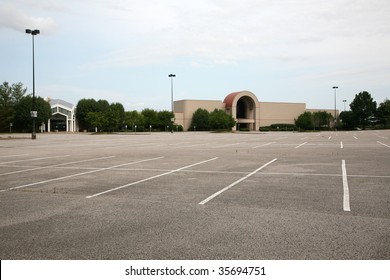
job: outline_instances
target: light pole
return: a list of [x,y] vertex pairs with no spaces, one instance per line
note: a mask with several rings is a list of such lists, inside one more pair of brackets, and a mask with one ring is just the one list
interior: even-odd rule
[[35,67],[34,48],[34,36],[40,34],[40,31],[37,29],[33,30],[29,29],[26,29],[25,32],[32,35],[32,48],[33,68],[33,88],[32,107],[31,115],[33,122],[32,139],[36,139],[35,120],[37,117],[37,112],[35,108]]
[[336,102],[336,89],[338,89],[338,86],[333,86],[334,92],[334,130],[336,130],[337,120],[337,114],[336,116],[337,112],[336,114],[337,109]]
[[171,120],[172,124],[171,123],[172,127],[171,133],[173,133],[173,126],[175,118],[174,117],[174,111],[173,94],[173,78],[177,76],[174,74],[169,74],[168,78],[169,76],[171,79],[171,108],[172,116]]
[[346,111],[346,104],[347,100],[343,100],[344,106],[344,111]]

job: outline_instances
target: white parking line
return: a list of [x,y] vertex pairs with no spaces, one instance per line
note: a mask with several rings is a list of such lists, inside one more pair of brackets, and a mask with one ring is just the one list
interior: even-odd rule
[[343,149],[343,142],[341,140],[340,144],[340,148]]
[[198,203],[201,205],[203,205],[205,204],[217,196],[231,188],[241,182],[255,174],[267,166],[271,164],[277,160],[277,158],[275,158],[257,169],[250,173],[226,187],[210,196],[204,200]]
[[178,149],[183,148],[187,148],[201,146],[207,145],[210,143],[202,143],[201,144],[197,144],[182,146],[178,146],[174,148]]
[[26,156],[30,154],[19,154],[15,155],[12,155],[0,156],[1,158],[10,157],[11,157]]
[[270,142],[265,144],[264,144],[252,147],[254,149],[261,147],[262,147],[274,144],[275,143],[277,142]]
[[352,136],[357,140],[358,138],[356,136]]
[[346,169],[345,160],[342,160],[342,167],[343,185],[343,207],[344,211],[350,211],[350,210],[349,191],[347,178],[347,174]]
[[295,149],[297,149],[308,143],[309,142],[304,142],[306,143],[303,143],[295,147]]
[[213,147],[215,148],[220,148],[234,146],[241,144],[242,143],[235,143],[233,144],[229,144],[218,146]]
[[379,141],[376,142],[378,143],[389,148],[390,148],[390,146],[383,143]]
[[134,185],[151,180],[157,178],[171,174],[175,172],[181,171],[181,170],[185,169],[198,165],[208,162],[218,159],[218,157],[217,157],[196,163],[167,172],[157,175],[150,177],[134,182],[121,186],[111,189],[98,193],[85,197],[88,198],[86,199],[96,197],[104,194],[118,190],[124,188]]
[[6,162],[1,162],[0,165],[5,165],[5,164],[21,162],[28,161],[36,161],[40,160],[56,158],[68,157],[71,155],[65,155],[63,156],[59,156],[47,157],[37,158],[21,160]]
[[20,173],[32,171],[36,170],[49,168],[53,168],[66,165],[75,164],[80,163],[87,162],[104,159],[107,159],[115,157],[116,156],[110,156],[106,157],[103,157],[90,159],[78,161],[65,163],[57,164],[55,165],[43,166],[27,169],[10,172],[0,174],[0,176],[15,174]]
[[56,178],[37,182],[19,186],[3,190],[0,190],[0,192],[3,192],[9,190],[14,190],[31,186],[39,185],[42,184],[61,180],[75,177],[84,175],[98,172],[113,169],[115,168],[133,164],[155,160],[157,160],[162,158],[164,157],[156,157],[158,158],[154,158],[143,160],[127,163],[113,166],[106,168],[102,168],[94,170],[84,172],[66,176]]

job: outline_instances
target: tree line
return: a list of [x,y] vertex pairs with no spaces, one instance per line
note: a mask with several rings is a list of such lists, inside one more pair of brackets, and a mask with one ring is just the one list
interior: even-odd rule
[[[0,132],[32,132],[32,119],[31,115],[32,107],[32,95],[30,94],[26,95],[27,88],[24,88],[22,83],[15,83],[11,85],[7,82],[3,82],[0,86]],[[36,131],[41,124],[46,122],[51,116],[51,108],[49,103],[40,97],[35,97],[35,108],[38,113],[35,124],[36,124]]]
[[[172,123],[173,113],[166,110],[158,111],[148,108],[144,109],[140,112],[136,111],[125,111],[123,107],[120,103],[115,103],[109,104],[106,100],[82,99],[77,103],[76,118],[78,121],[80,131],[104,131],[109,132],[121,130],[124,131],[172,131],[182,131],[184,127]],[[231,130],[235,123],[234,119],[223,110],[217,108],[212,112],[199,108],[193,115],[192,122],[190,130],[206,131],[211,130]]]
[[102,131],[106,132],[121,131],[165,131],[174,129],[177,130],[182,130],[182,127],[175,125],[172,128],[172,112],[164,110],[162,111],[158,111],[148,108],[144,109],[140,112],[136,111],[126,111],[121,103],[110,103],[106,100],[82,99],[77,103],[76,116],[80,131]]
[[[183,130],[182,126],[173,124],[172,120],[173,116],[172,112],[164,110],[158,111],[148,108],[144,109],[140,112],[136,111],[126,111],[121,103],[110,103],[106,100],[82,99],[77,103],[76,116],[80,131],[103,131],[107,132],[120,131],[152,131]],[[378,106],[369,92],[363,91],[356,95],[350,106],[350,110],[341,112],[336,122],[333,115],[325,111],[313,112],[305,112],[295,119],[295,128],[306,130],[329,129],[335,124],[337,128],[348,129],[365,128],[369,127],[376,128],[390,128],[390,100],[386,99]],[[31,115],[32,105],[32,94],[27,94],[27,88],[23,87],[23,83],[17,83],[10,85],[7,81],[0,85],[0,132],[32,132],[32,119]],[[219,109],[210,112],[205,109],[200,108],[194,112],[190,129],[199,131],[220,130],[231,130],[236,124],[234,118],[223,110]],[[42,123],[46,123],[51,117],[51,108],[49,103],[39,96],[35,100],[35,106],[38,116],[36,120],[36,131]]]
[[377,103],[373,99],[370,93],[366,91],[356,94],[354,100],[349,104],[350,110],[341,112],[338,119],[335,120],[334,116],[324,111],[316,112],[305,112],[299,116],[295,121],[296,127],[304,130],[329,129],[334,125],[338,128],[347,130],[356,129],[366,129],[367,127],[376,128],[390,128],[390,100],[386,99],[377,107]]

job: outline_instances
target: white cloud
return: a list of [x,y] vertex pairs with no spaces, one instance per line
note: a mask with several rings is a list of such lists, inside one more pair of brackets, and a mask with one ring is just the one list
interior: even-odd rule
[[[302,58],[315,58],[330,53],[341,56],[347,52],[355,53],[360,57],[367,49],[349,45],[350,40],[360,42],[371,40],[377,44],[382,43],[388,44],[390,32],[388,14],[390,14],[390,5],[385,1],[348,0],[319,2],[306,0],[296,1],[245,0],[241,1],[202,0],[196,1],[162,1],[109,1],[103,6],[94,8],[94,12],[105,18],[104,25],[111,28],[113,34],[103,34],[108,39],[118,36],[123,40],[115,49],[101,56],[99,61],[93,62],[94,66],[105,67],[114,67],[121,66],[128,67],[165,62],[174,58],[188,58],[189,63],[198,67],[202,65],[220,65],[233,64],[243,60],[275,57],[287,61],[302,61]],[[338,43],[335,48],[331,43]]]
[[0,27],[13,29],[17,31],[24,32],[26,28],[35,29],[40,29],[42,34],[52,34],[56,32],[58,28],[57,24],[53,19],[49,17],[33,16],[27,14],[19,7],[15,5],[8,3],[0,4]]
[[[382,95],[386,94],[384,88],[388,87],[390,36],[390,2],[386,0],[330,0],[326,1],[304,0],[202,0],[193,1],[173,0],[82,0],[2,0],[0,7],[0,28],[10,28],[24,32],[24,28],[39,28],[43,32],[62,32],[40,44],[40,49],[47,48],[45,54],[54,58],[44,67],[44,55],[40,61],[43,69],[51,69],[49,75],[54,80],[44,82],[48,84],[65,83],[78,88],[51,88],[60,96],[81,97],[102,98],[114,96],[117,102],[139,104],[149,107],[160,106],[164,101],[158,99],[164,84],[156,81],[163,71],[175,71],[183,82],[181,89],[189,91],[181,98],[213,98],[207,90],[214,92],[247,89],[262,92],[283,101],[285,92],[290,100],[306,101],[307,91],[337,82],[342,89],[342,81],[363,85],[367,83],[382,85]],[[185,76],[195,77],[202,82],[191,87],[191,79],[184,80]],[[113,86],[118,89],[124,92],[114,92]],[[88,90],[89,85],[99,91]],[[137,81],[133,83],[135,72]],[[53,68],[62,69],[56,72]]]

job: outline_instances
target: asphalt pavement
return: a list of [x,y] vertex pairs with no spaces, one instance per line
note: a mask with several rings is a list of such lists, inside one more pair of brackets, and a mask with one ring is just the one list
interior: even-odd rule
[[291,132],[223,133],[193,132],[165,133],[133,133],[93,135],[85,133],[61,133],[37,134],[37,140],[31,140],[29,135],[0,135],[0,259],[159,259],[170,260],[191,259],[299,259],[336,259],[390,259],[390,131],[372,131],[295,133]]

